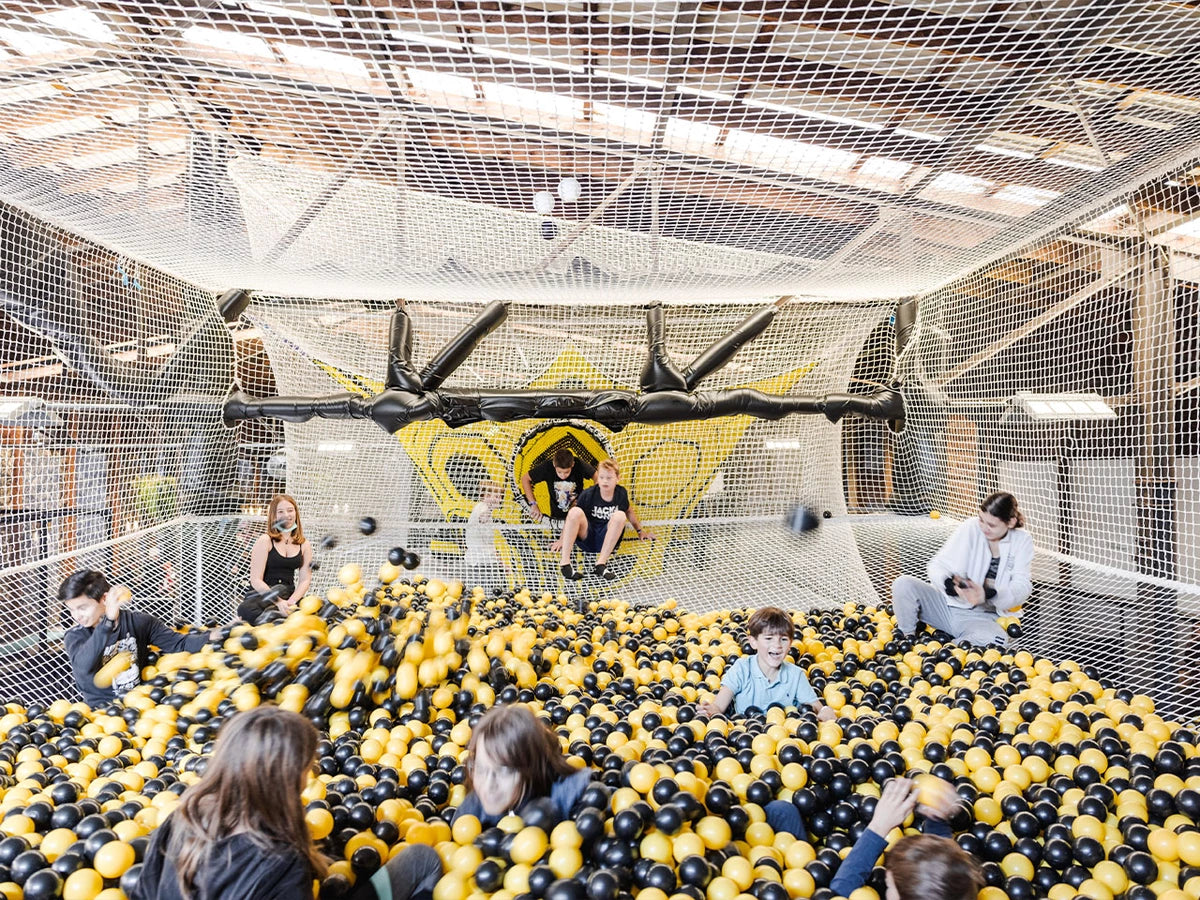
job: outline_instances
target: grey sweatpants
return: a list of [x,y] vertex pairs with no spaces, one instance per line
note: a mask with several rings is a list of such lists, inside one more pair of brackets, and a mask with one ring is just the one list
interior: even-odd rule
[[946,595],[939,589],[924,581],[911,576],[900,576],[892,584],[892,598],[897,627],[910,636],[915,632],[919,622],[923,622],[952,635],[955,640],[978,645],[997,644],[1003,646],[1007,644],[1007,635],[1000,626],[994,613],[979,609],[966,609],[949,606]]

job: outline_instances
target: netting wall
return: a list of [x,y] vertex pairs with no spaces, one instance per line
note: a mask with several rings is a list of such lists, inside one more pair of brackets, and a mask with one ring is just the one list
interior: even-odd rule
[[[485,477],[504,486],[504,503],[494,514],[498,545],[514,581],[556,591],[563,589],[548,524],[532,525],[519,486],[519,475],[560,440],[572,440],[591,458],[616,457],[637,510],[659,532],[657,542],[624,541],[616,556],[621,577],[608,590],[636,599],[686,598],[703,609],[746,604],[746,586],[736,572],[752,573],[754,602],[824,602],[843,591],[864,596],[871,588],[860,563],[842,560],[853,539],[845,523],[840,426],[820,417],[792,417],[774,422],[736,416],[667,426],[632,425],[617,434],[595,425],[547,422],[483,423],[453,430],[439,422],[413,424],[392,436],[365,422],[321,421],[287,426],[288,483],[300,502],[307,527],[349,542],[362,516],[376,520],[377,533],[337,550],[332,558],[358,557],[377,564],[388,547],[401,544],[423,555],[425,573],[453,579],[466,577],[465,526]],[[646,355],[643,307],[511,304],[507,321],[479,347],[446,386],[485,389],[635,388]],[[247,313],[263,336],[282,393],[312,396],[348,389],[370,394],[382,389],[389,311],[355,303],[317,304],[283,298],[258,298]],[[747,385],[772,393],[820,396],[846,389],[865,341],[886,339],[891,304],[811,303],[787,305],[764,335],[741,351],[733,363],[703,383],[706,391]],[[713,303],[666,307],[668,350],[677,360],[688,361],[743,320],[755,304]],[[414,358],[421,366],[480,310],[480,304],[408,305],[416,334]],[[780,526],[785,510],[801,501],[833,517],[819,536],[797,545]]]
[[[222,598],[226,616],[234,583],[217,570],[197,571],[197,541],[187,532],[206,516],[237,516],[265,506],[265,498],[283,485],[282,470],[265,464],[281,448],[282,432],[268,423],[248,423],[231,431],[222,424],[220,406],[236,375],[263,390],[273,390],[261,345],[246,329],[229,330],[219,317],[211,294],[54,228],[9,207],[0,207],[0,632],[0,682],[6,696],[43,699],[59,695],[67,672],[58,641],[65,623],[56,596],[60,580],[78,568],[98,568],[128,582],[146,605],[174,619],[192,619],[196,594]],[[213,537],[209,563],[229,554]],[[237,563],[237,578],[245,579],[244,564]]]
[[[906,427],[899,435],[878,424],[858,423],[847,427],[847,486],[851,509],[924,516],[933,511],[956,519],[973,514],[978,500],[996,488],[1013,491],[1020,500],[1039,551],[1034,568],[1035,593],[1025,612],[1025,646],[1050,656],[1092,660],[1120,682],[1167,699],[1174,710],[1198,713],[1194,694],[1200,595],[1197,440],[1200,435],[1200,407],[1197,403],[1197,322],[1200,318],[1195,262],[1186,245],[1165,236],[1147,211],[1166,199],[1150,190],[1115,199],[1112,209],[919,299],[918,326],[897,367],[905,385]],[[1070,414],[1040,417],[1038,400],[1061,404],[1072,393],[1101,398],[1113,413],[1105,419]],[[905,569],[928,556],[939,537],[922,552],[899,554]],[[1187,168],[1170,179],[1176,183],[1189,179]]]

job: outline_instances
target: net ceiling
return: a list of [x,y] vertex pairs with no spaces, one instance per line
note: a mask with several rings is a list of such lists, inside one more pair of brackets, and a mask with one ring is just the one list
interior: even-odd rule
[[54,3],[10,0],[0,8],[0,196],[70,230],[205,288],[245,287],[324,297],[390,297],[403,282],[407,298],[510,296],[613,299],[738,297],[780,293],[879,298],[926,292],[1072,221],[1110,213],[1115,196],[1151,184],[1135,201],[1154,235],[1187,227],[1197,202],[1190,160],[1200,153],[1200,15],[1191,3],[1054,0],[997,3],[962,0],[682,3],[670,0],[480,2],[191,0]]

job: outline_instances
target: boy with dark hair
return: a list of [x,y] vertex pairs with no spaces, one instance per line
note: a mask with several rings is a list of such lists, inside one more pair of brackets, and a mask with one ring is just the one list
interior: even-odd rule
[[[754,611],[747,624],[750,645],[756,652],[754,656],[743,655],[726,671],[721,688],[715,699],[698,704],[697,711],[703,718],[724,713],[732,701],[736,712],[743,714],[753,708],[764,712],[771,706],[793,706],[810,705],[821,721],[835,718],[833,710],[820,702],[802,670],[786,659],[794,636],[794,623],[789,613],[777,607],[765,607]],[[799,809],[787,801],[773,800],[764,809],[768,822],[776,832],[784,832],[806,840],[806,832]]]
[[[528,503],[530,516],[536,522],[540,522],[545,514],[554,522],[560,524],[565,521],[568,511],[582,492],[585,480],[594,479],[595,468],[583,460],[578,460],[568,447],[558,447],[550,459],[544,459],[521,476],[521,488]],[[545,483],[550,497],[550,509],[544,512],[537,503],[534,486],[538,483]]]
[[[76,683],[86,702],[94,708],[102,707],[140,683],[142,669],[148,665],[148,651],[151,644],[163,652],[196,651],[204,647],[212,635],[207,632],[184,634],[171,630],[154,616],[121,606],[132,596],[125,585],[111,585],[101,572],[83,569],[66,578],[60,587],[59,600],[70,613],[75,623],[64,635],[64,644]],[[117,658],[122,654],[126,663],[123,667]]]
[[790,614],[777,607],[765,607],[754,611],[747,624],[750,645],[756,652],[754,656],[741,656],[725,673],[720,691],[713,700],[699,704],[698,712],[705,717],[726,712],[732,700],[735,712],[743,714],[752,707],[764,712],[771,706],[794,706],[809,705],[817,714],[819,720],[835,719],[834,711],[820,702],[802,670],[786,659],[794,637],[794,624]]

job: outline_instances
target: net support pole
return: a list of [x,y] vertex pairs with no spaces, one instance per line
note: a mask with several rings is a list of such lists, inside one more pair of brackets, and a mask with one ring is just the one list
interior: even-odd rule
[[204,621],[203,591],[202,586],[204,582],[203,553],[203,530],[198,524],[195,528],[195,560],[196,572],[195,577],[193,622],[201,625]]
[[[1135,477],[1136,532],[1135,537],[1135,563],[1137,572],[1160,579],[1173,579],[1176,571],[1175,536],[1175,396],[1174,392],[1175,344],[1174,304],[1165,249],[1148,243],[1142,251],[1142,266],[1132,314],[1133,346],[1132,354],[1133,380],[1141,433],[1137,449]],[[1180,661],[1180,628],[1176,591],[1139,581],[1127,656],[1134,663],[1129,674],[1155,682],[1153,688],[1167,683],[1172,694]]]

